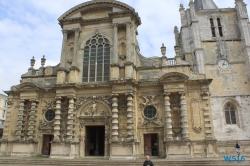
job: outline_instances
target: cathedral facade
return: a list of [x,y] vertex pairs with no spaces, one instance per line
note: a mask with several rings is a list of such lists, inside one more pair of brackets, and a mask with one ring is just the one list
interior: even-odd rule
[[20,85],[12,86],[10,91],[5,91],[8,95],[8,106],[1,146],[1,154],[15,156],[31,156],[46,155],[52,158],[82,158],[90,156],[102,156],[106,159],[135,159],[148,155],[166,159],[176,158],[217,157],[227,154],[235,154],[234,142],[238,139],[243,147],[242,152],[245,156],[250,155],[250,65],[250,29],[246,4],[241,0],[235,0],[236,8],[218,8],[212,0],[191,0],[187,9],[180,4],[181,28],[174,27],[175,41],[175,58],[166,57],[166,48],[163,44],[161,48],[162,57],[145,58],[141,55],[137,38],[137,28],[141,23],[140,17],[133,8],[121,2],[113,0],[93,0],[73,7],[63,14],[58,20],[62,29],[63,37],[60,63],[56,66],[45,66],[45,56],[41,60],[41,65],[40,69],[34,69],[35,59],[31,58],[31,66],[26,74],[21,75],[22,79]]

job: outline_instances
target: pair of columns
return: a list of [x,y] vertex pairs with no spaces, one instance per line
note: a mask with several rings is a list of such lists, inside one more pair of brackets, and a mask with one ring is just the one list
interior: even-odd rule
[[[67,141],[71,141],[73,140],[74,130],[74,119],[75,102],[76,98],[74,96],[70,96],[68,97],[69,101],[68,111],[67,124],[67,130],[66,139]],[[61,103],[62,97],[56,97],[56,109],[55,113],[54,130],[54,140],[52,141],[59,142],[60,140],[60,133],[61,127],[60,129],[61,112]]]
[[[127,140],[129,141],[134,139],[134,115],[133,100],[134,96],[132,93],[128,93],[126,94],[127,98]],[[117,142],[119,141],[119,128],[118,106],[118,94],[112,94],[112,133],[111,137],[112,141]]]
[[[181,111],[181,120],[182,126],[181,124],[182,130],[182,135],[183,135],[182,139],[187,140],[189,139],[188,125],[187,112],[186,101],[185,92],[179,92],[180,96],[181,95],[180,99]],[[164,93],[165,109],[166,128],[166,140],[173,140],[172,133],[172,121],[171,116],[170,99],[170,93]]]
[[[17,122],[16,133],[16,138],[17,140],[21,140],[24,135],[23,130],[24,132],[24,117],[29,115],[26,115],[25,114],[25,100],[20,100],[19,103],[19,109]],[[29,116],[28,123],[28,140],[34,140],[35,128],[36,114],[38,101],[36,100],[31,100],[31,106]]]
[[[60,67],[63,68],[65,68],[66,64],[66,51],[67,41],[69,30],[65,29],[66,30],[62,30],[63,36],[62,48],[61,55]],[[77,58],[76,60],[77,46],[79,37],[81,30],[78,28],[74,28],[73,30],[75,34],[74,45],[73,59],[72,66],[76,67],[77,63],[76,65]]]
[[[129,22],[127,22],[126,24],[125,22],[126,28],[126,47],[127,61],[133,62],[130,51],[131,41],[131,25],[133,25]],[[114,24],[113,24],[114,45],[114,57],[113,62],[114,64],[118,64],[118,25],[120,25],[116,23]]]

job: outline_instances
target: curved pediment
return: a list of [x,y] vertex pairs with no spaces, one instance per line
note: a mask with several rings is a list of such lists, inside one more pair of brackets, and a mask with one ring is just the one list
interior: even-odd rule
[[190,78],[186,75],[182,73],[176,72],[170,72],[172,73],[167,73],[162,76],[159,78],[159,82],[182,82],[189,79]]
[[137,18],[140,23],[140,18],[132,7],[124,3],[118,1],[112,0],[93,0],[95,1],[91,1],[80,4],[72,8],[66,12],[58,18],[59,22],[69,19],[77,19],[82,18],[83,20],[87,20],[105,18],[109,17],[109,14],[116,13],[133,13]]
[[37,85],[33,83],[27,82],[23,83],[22,83],[17,86],[14,87],[18,90],[42,90],[42,88]]

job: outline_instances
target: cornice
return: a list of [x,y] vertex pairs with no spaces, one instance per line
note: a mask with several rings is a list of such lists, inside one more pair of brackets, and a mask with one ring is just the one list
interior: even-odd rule
[[134,8],[133,8],[130,6],[124,3],[117,1],[110,2],[104,1],[98,1],[100,2],[94,1],[88,1],[90,2],[86,2],[78,5],[72,8],[67,11],[62,15],[58,18],[59,21],[65,18],[71,14],[79,10],[79,9],[86,8],[88,8],[85,10],[89,10],[94,7],[98,5],[99,7],[100,5],[100,7],[104,5],[106,8],[107,6],[114,7],[119,7],[125,10],[132,11],[134,14],[135,12]]

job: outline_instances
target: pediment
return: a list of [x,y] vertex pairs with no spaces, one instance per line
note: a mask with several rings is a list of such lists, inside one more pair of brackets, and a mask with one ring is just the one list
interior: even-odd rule
[[28,83],[23,83],[15,87],[19,90],[42,90],[42,88],[37,85],[33,84],[34,83],[30,83],[26,82]]
[[162,76],[159,78],[159,82],[182,82],[189,79],[190,78],[186,75],[182,73],[176,72],[170,72],[172,73],[167,73]]

